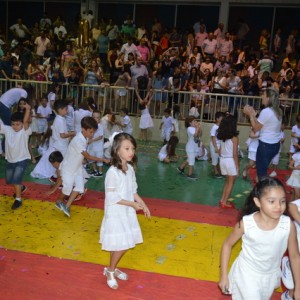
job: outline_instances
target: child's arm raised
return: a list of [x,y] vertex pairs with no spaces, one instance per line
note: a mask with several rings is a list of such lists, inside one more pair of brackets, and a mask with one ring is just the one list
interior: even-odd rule
[[23,126],[24,130],[27,130],[29,128],[31,120],[31,106],[27,103],[25,103],[25,112],[23,120]]
[[229,282],[227,273],[228,271],[228,267],[232,248],[235,244],[242,236],[244,233],[244,229],[243,222],[242,220],[236,224],[233,230],[229,236],[227,238],[222,246],[220,262],[220,274],[219,287],[224,294],[228,294]]

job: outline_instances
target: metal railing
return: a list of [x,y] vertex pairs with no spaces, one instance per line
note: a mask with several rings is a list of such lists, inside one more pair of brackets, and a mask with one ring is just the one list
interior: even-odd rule
[[[216,111],[227,111],[235,115],[240,125],[249,125],[249,121],[244,115],[242,111],[243,107],[247,104],[253,106],[259,112],[261,105],[261,97],[255,96],[228,94],[218,94],[197,92],[183,91],[176,92],[167,90],[159,90],[153,89],[153,96],[149,108],[150,114],[155,118],[162,118],[164,109],[168,107],[173,109],[179,109],[182,118],[188,116],[192,100],[198,108],[200,121],[213,122]],[[84,98],[91,97],[94,99],[99,110],[103,111],[107,108],[112,108],[113,112],[118,114],[121,108],[125,107],[129,110],[129,114],[135,116],[139,115],[138,103],[133,88],[129,88],[107,85],[109,84],[95,85],[89,85],[85,84],[77,85],[73,85],[66,83],[60,84],[60,90],[57,97],[59,99],[73,99],[76,107]],[[9,80],[0,79],[1,94],[13,87],[19,87],[26,83],[30,83],[34,89],[33,96],[37,100],[41,98],[43,94],[47,94],[53,82],[20,80]],[[292,127],[295,123],[296,117],[300,112],[300,99],[280,99],[283,112],[283,120],[287,127]]]

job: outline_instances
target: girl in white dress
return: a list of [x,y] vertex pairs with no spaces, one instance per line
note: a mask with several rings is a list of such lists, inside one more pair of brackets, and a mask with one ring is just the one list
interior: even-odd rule
[[[284,186],[278,179],[269,177],[263,177],[256,185],[251,192],[247,199],[239,221],[223,245],[221,255],[221,265],[219,287],[224,294],[232,294],[232,300],[270,300],[275,289],[280,286],[281,272],[280,266],[282,257],[288,247],[295,285],[295,290],[294,299],[300,300],[300,258],[298,248],[297,235],[295,226],[289,217],[285,215],[286,211],[286,196]],[[232,247],[237,243],[236,242],[242,238],[242,249],[239,255],[233,264],[228,276],[227,274]]]
[[112,165],[106,173],[105,184],[105,201],[104,216],[100,230],[100,241],[103,250],[110,252],[110,262],[109,266],[104,268],[104,274],[107,278],[107,285],[113,289],[118,289],[118,284],[116,279],[124,280],[128,280],[128,275],[117,268],[118,263],[127,250],[135,247],[136,244],[144,242],[136,213],[137,210],[142,210],[147,218],[150,218],[150,212],[147,206],[137,193],[137,186],[134,168],[137,162],[137,158],[135,153],[136,145],[135,139],[130,135],[126,133],[120,133],[114,136],[111,153],[112,155],[111,163]]
[[226,180],[224,184],[223,191],[221,199],[219,203],[220,207],[224,209],[230,209],[235,208],[232,202],[228,201],[236,178],[239,173],[238,147],[238,134],[237,127],[236,118],[231,115],[229,115],[223,118],[218,129],[217,136],[220,141],[220,163],[221,175],[226,176]]
[[[144,76],[140,76],[136,79],[135,84],[135,93],[137,97],[139,105],[138,106],[139,110],[141,111],[141,115],[139,127],[141,129],[141,133],[140,137],[142,141],[147,141],[148,139],[148,129],[153,127],[154,126],[152,118],[149,111],[150,103],[154,95],[153,91],[151,89],[151,80],[147,78]],[[146,96],[145,93],[145,89],[146,91]]]
[[292,156],[290,159],[289,166],[289,168],[293,170],[292,173],[286,183],[288,184],[286,185],[293,187],[294,191],[294,199],[299,199],[300,197],[300,144],[298,139],[298,143],[294,145],[297,150],[296,151]]

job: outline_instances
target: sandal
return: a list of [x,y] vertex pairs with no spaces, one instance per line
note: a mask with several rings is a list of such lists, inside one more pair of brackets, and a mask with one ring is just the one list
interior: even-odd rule
[[114,273],[115,277],[116,277],[121,280],[128,280],[128,275],[120,270],[116,268],[114,271]]
[[233,203],[229,202],[229,204],[224,204],[224,203],[220,201],[219,204],[222,209],[235,209],[235,207]]
[[[118,287],[119,287],[117,282],[114,276],[114,272],[113,271],[109,271],[108,268],[105,267],[103,273],[103,275],[107,277],[107,284],[110,288],[114,290],[118,289]],[[110,280],[109,278],[110,276]]]

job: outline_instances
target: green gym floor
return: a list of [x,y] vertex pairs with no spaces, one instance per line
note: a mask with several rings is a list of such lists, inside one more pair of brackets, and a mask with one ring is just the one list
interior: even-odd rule
[[[176,168],[185,158],[185,145],[181,144],[177,147],[176,152],[180,157],[177,163],[166,164],[158,161],[157,156],[162,144],[159,142],[138,143],[137,153],[138,151],[138,167],[137,171],[138,191],[140,195],[149,198],[157,198],[197,204],[203,204],[213,206],[218,206],[223,187],[224,179],[216,179],[213,175],[210,161],[196,161],[194,173],[198,176],[198,180],[192,182],[183,175],[179,174]],[[249,180],[244,180],[240,175],[236,180],[231,197],[238,209],[243,205],[245,197],[251,188],[251,184]],[[89,178],[86,188],[97,191],[104,191],[104,176],[100,178]],[[25,175],[24,181],[35,182],[45,184],[49,184],[48,179],[35,179],[30,176],[30,173],[35,166],[30,163]],[[287,163],[287,156],[282,153],[280,163],[280,169],[286,169]],[[4,178],[4,158],[0,158],[0,178]],[[240,170],[244,167],[247,162],[247,154],[244,150],[244,158],[240,160]],[[107,168],[108,167],[104,167],[104,174]]]

